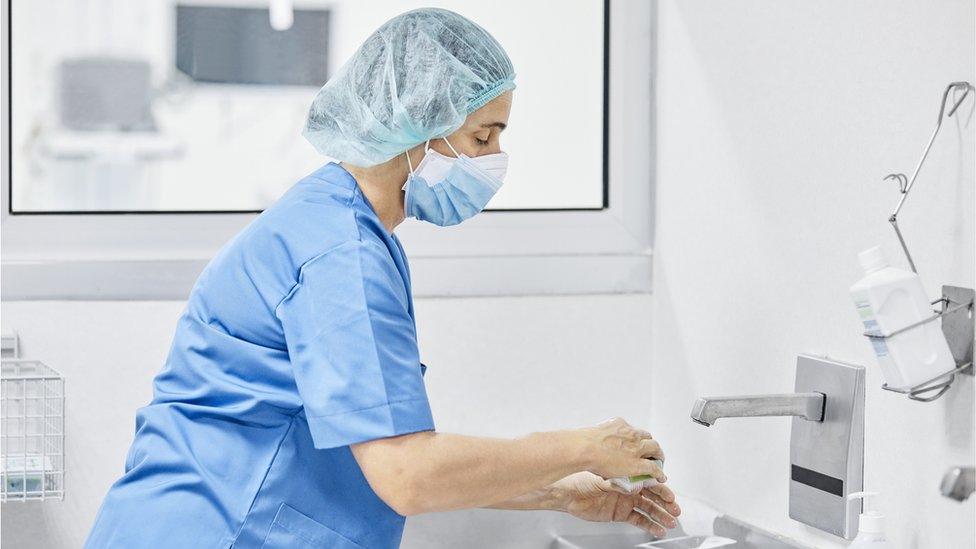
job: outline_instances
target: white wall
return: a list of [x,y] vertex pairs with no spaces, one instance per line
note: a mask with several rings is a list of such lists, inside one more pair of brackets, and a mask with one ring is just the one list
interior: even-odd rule
[[[590,425],[614,415],[645,419],[649,405],[647,384],[650,350],[650,296],[612,296],[524,298],[426,299],[416,301],[422,360],[429,365],[426,380],[438,430],[494,436],[515,436],[529,432]],[[2,327],[19,331],[25,356],[45,361],[66,375],[66,496],[64,502],[7,503],[2,506],[2,543],[3,547],[56,549],[80,547],[108,487],[122,473],[124,456],[133,435],[135,410],[151,399],[151,379],[163,364],[182,302],[2,302]]]
[[[856,252],[880,243],[899,265],[905,264],[886,219],[899,196],[893,183],[880,181],[889,171],[911,172],[935,124],[941,92],[950,80],[974,80],[974,13],[972,0],[908,1],[661,1],[658,46],[658,171],[651,429],[663,439],[671,480],[677,487],[767,528],[789,534],[818,547],[844,547],[838,539],[798,524],[787,517],[789,420],[781,418],[724,420],[707,430],[688,421],[691,402],[700,395],[791,391],[796,354],[807,351],[867,365],[865,487],[883,492],[891,538],[896,548],[961,548],[974,546],[976,497],[961,505],[939,496],[939,480],[948,466],[974,464],[973,377],[965,377],[940,401],[924,405],[880,389],[881,380],[846,290],[860,275]],[[954,121],[946,125],[902,215],[902,225],[927,289],[935,297],[942,283],[974,286],[974,227],[973,122],[961,131]]]

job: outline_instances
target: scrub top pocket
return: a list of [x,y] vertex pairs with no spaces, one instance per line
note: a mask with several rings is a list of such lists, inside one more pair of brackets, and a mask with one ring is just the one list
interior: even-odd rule
[[364,549],[364,548],[324,525],[310,518],[286,504],[282,503],[276,515],[269,532],[263,544],[261,549],[322,549],[326,548],[335,549]]

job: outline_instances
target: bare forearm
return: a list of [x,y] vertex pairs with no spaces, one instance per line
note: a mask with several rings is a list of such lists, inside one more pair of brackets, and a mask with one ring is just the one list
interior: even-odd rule
[[[524,509],[537,508],[545,503],[546,487],[568,475],[587,468],[577,435],[570,431],[535,434],[513,440],[482,438],[429,432],[421,433],[354,446],[353,450],[370,483],[380,496],[402,514],[411,514],[495,505],[505,501],[509,508],[522,504]],[[384,459],[380,456],[396,456],[395,460]]]
[[556,484],[549,485],[529,492],[510,499],[491,504],[486,506],[486,508],[512,510],[564,510],[564,499]]
[[603,478],[649,474],[661,483],[667,480],[662,471],[652,459],[664,459],[660,447],[648,432],[635,429],[621,419],[617,418],[589,428],[535,434],[512,440],[483,438],[428,432],[423,432],[376,440],[353,445],[352,451],[367,480],[377,495],[400,514],[409,515],[437,511],[492,506],[539,508],[552,502],[545,498],[557,493],[539,492],[548,486],[576,472],[587,471]]

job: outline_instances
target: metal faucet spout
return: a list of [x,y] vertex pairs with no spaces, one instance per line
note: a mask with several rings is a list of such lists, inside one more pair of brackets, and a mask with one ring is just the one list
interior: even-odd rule
[[691,420],[705,426],[712,426],[719,418],[728,417],[796,416],[812,421],[820,422],[824,419],[825,394],[812,392],[814,393],[793,393],[785,394],[707,397],[698,398],[691,413]]

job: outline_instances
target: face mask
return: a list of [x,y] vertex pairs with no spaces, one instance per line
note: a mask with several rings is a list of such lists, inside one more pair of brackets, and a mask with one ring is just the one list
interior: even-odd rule
[[505,152],[472,158],[460,154],[445,140],[457,158],[447,157],[429,148],[429,141],[424,158],[415,171],[407,154],[410,173],[404,186],[406,215],[441,226],[455,225],[480,213],[500,187],[507,170],[508,156]]

